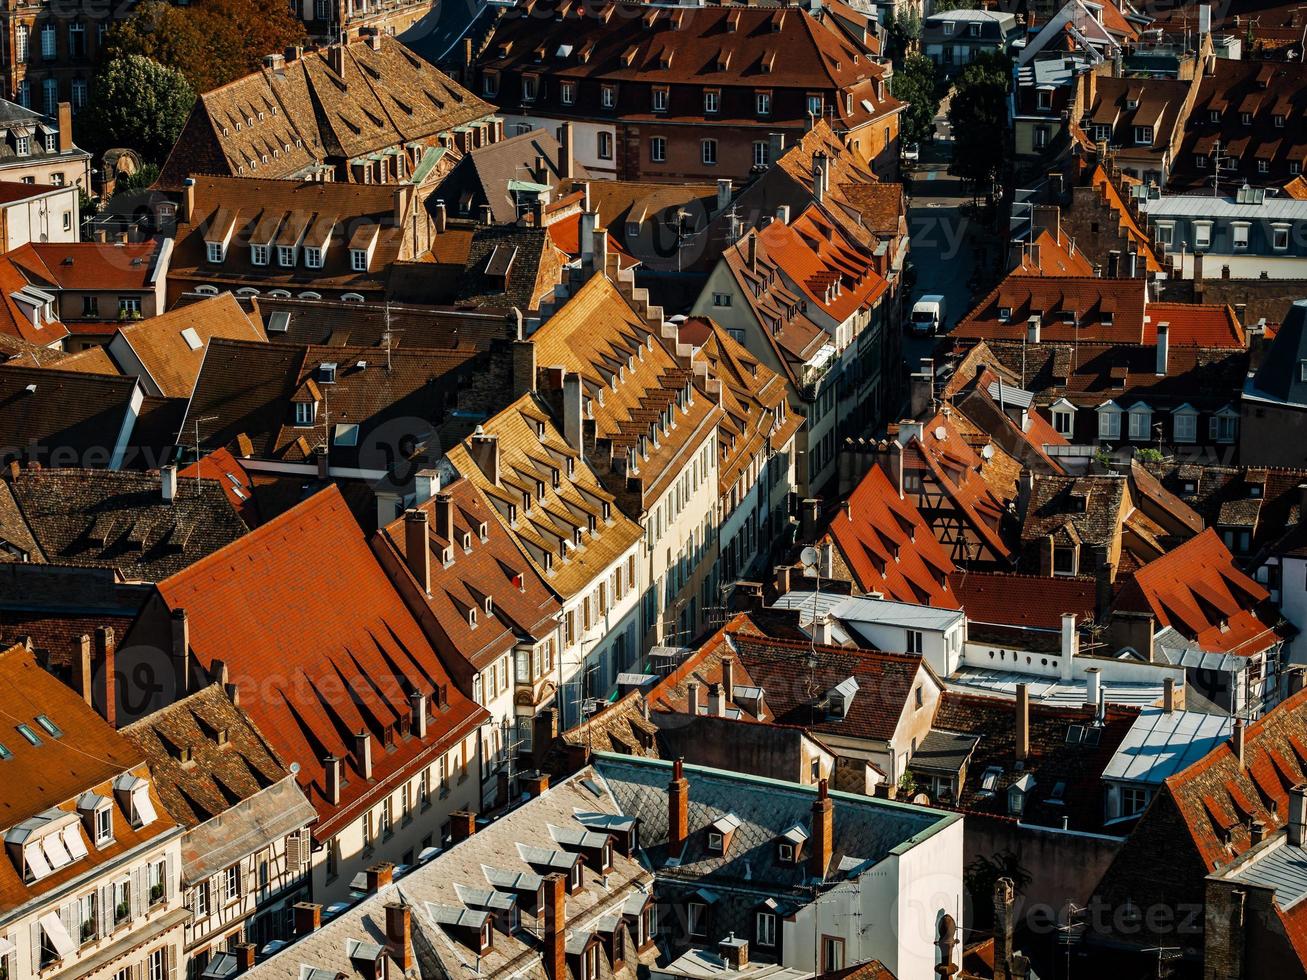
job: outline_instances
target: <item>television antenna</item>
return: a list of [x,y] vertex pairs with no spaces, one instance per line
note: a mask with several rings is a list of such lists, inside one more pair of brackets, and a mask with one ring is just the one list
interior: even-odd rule
[[201,484],[201,474],[198,465],[200,458],[200,428],[201,424],[217,420],[218,416],[212,415],[197,418],[193,420],[194,430],[194,445],[196,469],[196,480],[197,492]]

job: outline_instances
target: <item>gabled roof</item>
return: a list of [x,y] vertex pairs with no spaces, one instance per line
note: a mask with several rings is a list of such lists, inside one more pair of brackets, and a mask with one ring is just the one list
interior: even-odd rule
[[[494,224],[514,223],[519,217],[519,202],[509,182],[527,182],[558,189],[564,178],[559,169],[560,147],[552,132],[536,129],[469,150],[431,194],[436,198],[444,200],[448,213],[465,213],[475,217],[479,203],[489,203]],[[584,180],[589,176],[585,168],[574,162],[574,177]],[[468,209],[464,212],[463,203],[465,195],[470,195]],[[537,163],[543,163],[543,173],[537,169]]]
[[[0,333],[42,347],[56,346],[71,333],[58,317],[58,310],[44,278],[31,272],[32,262],[19,262],[21,249],[0,257]],[[52,314],[47,317],[44,312],[48,306]]]
[[[262,325],[248,317],[232,294],[224,294],[175,308],[169,312],[119,328],[118,334],[164,397],[187,398],[191,396],[210,340],[216,337],[236,340],[267,341]],[[126,363],[119,366],[127,373],[135,372],[137,365]]]
[[[94,711],[73,690],[37,664],[35,657],[21,645],[0,653],[0,704],[5,705],[7,717],[2,742],[10,756],[2,760],[5,791],[0,796],[0,830],[8,834],[24,821],[43,815],[69,821],[70,831],[87,854],[33,882],[26,883],[8,853],[0,862],[0,908],[9,912],[40,896],[59,894],[84,875],[112,869],[129,854],[148,843],[178,832],[177,824],[162,806],[142,752]],[[110,800],[115,839],[103,847],[89,847],[76,806],[78,798],[89,791]],[[149,798],[156,812],[155,820],[136,828],[112,785],[124,775],[150,783]],[[37,744],[23,737],[13,726],[20,723],[30,727]],[[38,718],[47,718],[59,734],[53,734]]]
[[1269,597],[1267,590],[1242,572],[1214,529],[1210,528],[1134,572],[1134,588],[1123,593],[1119,603],[1128,608],[1138,608],[1141,597],[1144,609],[1152,611],[1160,628],[1170,626],[1207,651],[1251,655],[1260,653],[1280,640],[1258,615],[1257,606]]
[[[333,484],[231,545],[157,585],[166,607],[187,610],[192,653],[201,669],[212,671],[220,660],[234,686],[260,693],[241,702],[254,723],[280,759],[300,764],[297,781],[318,811],[324,836],[351,820],[358,806],[373,798],[377,786],[457,743],[487,716],[484,710],[459,693],[436,652],[371,553],[338,488]],[[421,740],[409,730],[409,691],[431,695],[428,736]],[[338,806],[326,794],[326,759],[330,754],[342,759],[347,770]],[[374,740],[372,781],[363,778],[357,744],[344,733],[369,732]],[[391,684],[375,684],[379,677],[392,678]]]
[[173,501],[163,499],[160,473],[86,469],[24,469],[10,479],[10,488],[46,559],[54,563],[114,569],[127,581],[157,581],[183,569],[242,536],[247,529],[215,480],[178,480]]
[[955,566],[914,504],[902,498],[884,470],[877,464],[864,477],[830,525],[829,533],[850,571],[856,586],[864,592],[875,592],[898,601],[957,608],[958,602],[947,581]]
[[[10,259],[43,284],[68,290],[105,290],[124,289],[145,290],[151,288],[158,271],[158,261],[168,251],[162,240],[136,243],[73,242],[69,243],[39,242],[29,243],[9,253]],[[106,315],[110,314],[110,308],[106,306]]]
[[1260,366],[1245,388],[1245,397],[1270,400],[1296,406],[1307,406],[1307,379],[1302,368],[1307,361],[1307,300],[1298,300],[1292,304]]
[[352,158],[429,139],[492,113],[493,108],[412,52],[388,34],[382,32],[370,38],[310,51],[275,66],[270,65],[202,95],[162,169],[159,185],[173,190],[194,173],[209,173],[289,179],[301,178],[328,159]]
[[[420,599],[433,616],[440,650],[450,665],[465,658],[477,672],[510,651],[518,641],[541,641],[551,637],[561,605],[498,520],[493,509],[470,480],[458,479],[415,508],[428,515],[428,548],[430,552],[431,590]],[[392,578],[398,578],[410,601],[418,597],[417,584],[407,564],[406,518],[402,516],[377,532],[373,547]],[[439,512],[449,512],[452,538],[442,537]],[[469,621],[469,610],[477,612],[475,626]],[[444,562],[446,548],[452,560]]]

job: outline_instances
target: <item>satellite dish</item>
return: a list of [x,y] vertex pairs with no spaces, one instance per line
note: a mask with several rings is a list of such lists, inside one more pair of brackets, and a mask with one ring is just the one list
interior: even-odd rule
[[289,772],[293,775],[297,775],[300,771],[301,768],[299,762],[292,762],[289,767]]
[[986,444],[981,451],[981,456],[987,460],[992,459],[994,455],[994,449],[992,444]]
[[819,555],[816,548],[810,546],[803,549],[800,556],[802,564],[807,567],[811,567],[816,565],[819,559]]
[[948,435],[945,426],[941,425],[935,428],[934,432],[935,438],[939,441],[944,441]]

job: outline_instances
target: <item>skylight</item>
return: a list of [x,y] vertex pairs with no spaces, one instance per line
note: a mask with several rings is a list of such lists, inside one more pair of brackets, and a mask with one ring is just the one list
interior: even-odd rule
[[198,334],[194,328],[189,327],[181,330],[181,336],[185,341],[191,350],[197,350],[204,345]]
[[18,724],[17,730],[21,736],[33,746],[40,746],[41,740],[37,734],[26,724]]
[[36,722],[46,733],[55,738],[60,738],[64,735],[62,731],[47,715],[41,714],[36,716]]

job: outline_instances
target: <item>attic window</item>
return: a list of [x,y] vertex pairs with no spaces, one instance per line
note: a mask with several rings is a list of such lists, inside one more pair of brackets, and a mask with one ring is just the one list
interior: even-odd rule
[[30,726],[24,723],[16,726],[16,729],[23,738],[33,746],[38,746],[42,744],[40,739]]
[[475,628],[477,625],[477,613],[476,608],[470,607],[467,614],[468,624],[471,627]]
[[38,714],[35,719],[38,725],[49,735],[54,738],[60,738],[64,735],[62,731],[46,714]]
[[337,370],[338,365],[334,362],[324,362],[319,365],[318,378],[322,383],[335,383]]

